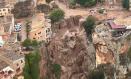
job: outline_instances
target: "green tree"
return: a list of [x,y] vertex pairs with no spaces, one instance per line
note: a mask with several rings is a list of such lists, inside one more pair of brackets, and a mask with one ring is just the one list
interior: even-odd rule
[[98,0],[98,2],[103,3],[106,1],[104,0]]
[[49,3],[54,0],[46,0],[47,3]]
[[64,18],[64,14],[65,14],[63,10],[59,9],[55,9],[50,13],[49,17],[53,23],[56,22],[57,22]]
[[30,39],[26,39],[22,42],[22,46],[26,47],[27,48],[33,44],[30,43],[32,43]]
[[73,8],[72,9],[76,7],[76,0],[69,0],[69,8]]
[[98,0],[76,0],[76,2],[82,6],[86,7],[90,7],[96,5],[97,1]]
[[89,79],[105,79],[104,72],[99,70],[93,70],[89,75]]
[[53,69],[53,73],[54,73],[56,78],[59,79],[60,79],[61,71],[61,66],[58,64],[54,64],[52,65]]
[[30,53],[25,56],[25,66],[23,70],[24,75],[24,79],[40,79],[40,75],[39,77],[40,73],[39,66],[40,57],[39,52],[38,50],[33,51],[35,52]]
[[127,53],[129,55],[127,55],[129,58],[131,63],[131,47],[130,47]]
[[32,40],[32,45],[33,47],[37,47],[39,44],[37,40]]
[[27,21],[26,26],[26,34],[27,38],[29,38],[29,34],[31,30],[30,21]]
[[123,8],[126,8],[128,11],[130,7],[130,3],[129,0],[122,0]]
[[91,35],[92,37],[92,32],[94,29],[95,21],[96,21],[95,17],[94,17],[90,15],[91,16],[88,16],[86,20],[83,24],[84,28],[86,32],[87,37],[89,37],[90,42],[92,39]]

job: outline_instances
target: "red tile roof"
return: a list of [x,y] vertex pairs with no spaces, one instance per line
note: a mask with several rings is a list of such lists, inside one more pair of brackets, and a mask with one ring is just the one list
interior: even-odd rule
[[117,25],[113,22],[112,21],[108,21],[108,22],[112,29],[119,29],[126,28],[122,26],[124,25]]

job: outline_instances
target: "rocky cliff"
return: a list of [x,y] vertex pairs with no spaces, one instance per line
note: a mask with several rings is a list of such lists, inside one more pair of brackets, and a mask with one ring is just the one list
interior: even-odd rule
[[79,16],[74,16],[67,18],[59,23],[53,24],[55,25],[51,27],[55,27],[54,30],[54,34],[51,41],[48,45],[47,48],[49,56],[49,58],[52,63],[56,63],[61,65],[62,70],[61,79],[86,79],[87,76],[89,71],[93,69],[95,66],[95,51],[92,44],[87,43],[87,41],[85,33],[83,27],[79,26],[81,25],[80,20],[81,17]]

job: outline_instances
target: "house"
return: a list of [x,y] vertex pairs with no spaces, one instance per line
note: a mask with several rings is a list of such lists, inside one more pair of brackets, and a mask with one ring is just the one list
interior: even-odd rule
[[9,66],[10,65],[5,62],[1,60],[0,61],[0,79],[13,79],[13,78],[15,75],[15,73],[13,69]]
[[[18,75],[22,73],[25,63],[24,59],[24,55],[22,54],[20,54],[12,49],[8,50],[6,49],[2,49],[4,50],[0,50],[1,52],[0,51],[1,57],[0,56],[1,60],[2,60],[7,63],[8,63],[11,68],[13,69],[16,74],[14,75]],[[1,67],[1,63],[0,65]]]
[[0,17],[0,36],[1,36],[5,39],[3,40],[7,40],[11,34],[14,29],[14,19],[13,15],[6,15],[8,16]]
[[40,41],[49,41],[50,37],[51,39],[51,33],[52,35],[50,20],[49,19],[45,19],[45,17],[43,13],[40,13],[38,14],[33,17],[32,16],[31,25],[31,30],[29,36],[30,39]]
[[110,27],[112,30],[121,31],[125,31],[126,29],[127,28],[123,25],[118,25],[113,22],[114,21],[109,20],[107,23]]

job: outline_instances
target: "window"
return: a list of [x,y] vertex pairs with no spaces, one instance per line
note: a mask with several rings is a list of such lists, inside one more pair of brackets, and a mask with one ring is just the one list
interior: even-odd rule
[[48,30],[46,30],[46,33],[48,33]]
[[21,60],[21,63],[23,63],[23,60]]
[[35,40],[37,38],[32,38]]
[[19,66],[18,62],[16,65]]
[[10,9],[7,10],[10,11]]
[[41,32],[37,33],[40,34],[41,34]]
[[48,32],[50,32],[50,28],[48,28]]
[[2,10],[5,11],[5,9]]

